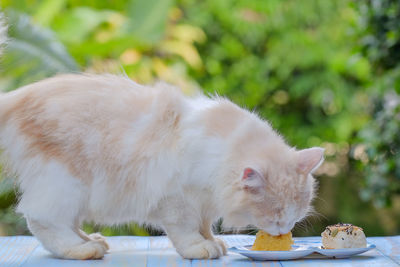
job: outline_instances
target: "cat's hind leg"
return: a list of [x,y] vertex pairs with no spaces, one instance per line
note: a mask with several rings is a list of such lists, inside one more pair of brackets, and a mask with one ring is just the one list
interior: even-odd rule
[[68,225],[58,225],[43,222],[27,218],[29,228],[36,238],[38,238],[44,247],[58,257],[66,259],[77,259],[81,260],[92,259],[99,259],[103,257],[108,248],[104,241],[100,240],[84,240]]
[[22,194],[17,211],[23,214],[27,220],[29,228],[34,236],[41,242],[43,246],[57,257],[69,259],[95,259],[102,258],[108,247],[102,241],[96,240],[85,240],[77,233],[76,228],[77,224],[80,220],[80,215],[85,214],[84,205],[88,197],[88,188],[81,180],[71,175],[68,168],[56,161],[43,162],[40,158],[33,158],[26,162],[25,168],[20,170],[19,182]]

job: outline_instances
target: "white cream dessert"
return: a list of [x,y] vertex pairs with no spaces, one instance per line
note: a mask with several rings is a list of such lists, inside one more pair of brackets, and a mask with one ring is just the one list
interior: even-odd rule
[[321,233],[323,247],[321,248],[328,249],[332,249],[353,248],[362,248],[367,246],[366,237],[364,233],[362,228],[355,226],[351,224],[346,224],[338,223],[340,224],[331,225],[326,227],[325,231]]

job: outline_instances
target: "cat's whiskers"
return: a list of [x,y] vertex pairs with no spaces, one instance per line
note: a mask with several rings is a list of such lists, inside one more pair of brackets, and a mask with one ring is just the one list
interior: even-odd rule
[[253,226],[245,226],[247,227],[242,227],[226,228],[222,228],[220,233],[223,234],[240,234],[244,232],[245,232],[248,234],[254,234],[259,230],[257,227]]
[[315,196],[314,199],[315,200],[321,201],[325,204],[327,204],[327,201],[324,199],[318,196]]

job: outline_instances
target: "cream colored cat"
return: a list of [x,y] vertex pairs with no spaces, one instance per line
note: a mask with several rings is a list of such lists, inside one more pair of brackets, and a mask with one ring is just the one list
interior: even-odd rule
[[266,121],[223,98],[209,98],[204,96],[186,97],[179,90],[166,86],[142,86],[124,77],[105,75],[68,74],[46,79],[0,96],[0,145],[9,168],[17,174],[21,195],[17,210],[25,216],[30,230],[50,252],[59,257],[70,259],[94,259],[103,257],[109,246],[100,234],[88,235],[79,229],[83,221],[107,225],[115,225],[129,222],[148,223],[164,229],[179,254],[186,258],[217,258],[227,253],[224,243],[213,236],[210,225],[222,216],[227,227],[255,225],[274,235],[286,233],[308,213],[313,195],[315,182],[311,173],[323,160],[323,148],[312,148],[298,151],[288,146]]

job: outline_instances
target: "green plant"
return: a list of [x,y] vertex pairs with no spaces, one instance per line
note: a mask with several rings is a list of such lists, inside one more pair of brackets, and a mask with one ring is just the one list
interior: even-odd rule
[[12,10],[6,11],[7,22],[9,29],[8,33],[9,37],[9,41],[5,48],[4,54],[2,60],[1,77],[0,81],[4,90],[8,91],[19,87],[28,83],[33,82],[58,73],[78,71],[79,69],[74,60],[68,53],[63,45],[57,40],[52,32],[36,25],[31,21],[30,17]]
[[362,36],[360,46],[374,66],[374,79],[371,83],[369,89],[373,95],[373,105],[371,110],[372,118],[359,133],[360,143],[354,150],[353,156],[358,159],[364,174],[360,195],[364,201],[373,200],[376,206],[381,207],[392,206],[394,198],[400,195],[400,159],[399,155],[400,139],[398,134],[400,130],[400,48],[400,2],[392,0],[368,1],[360,2],[358,7],[361,11],[361,18],[360,25]]

